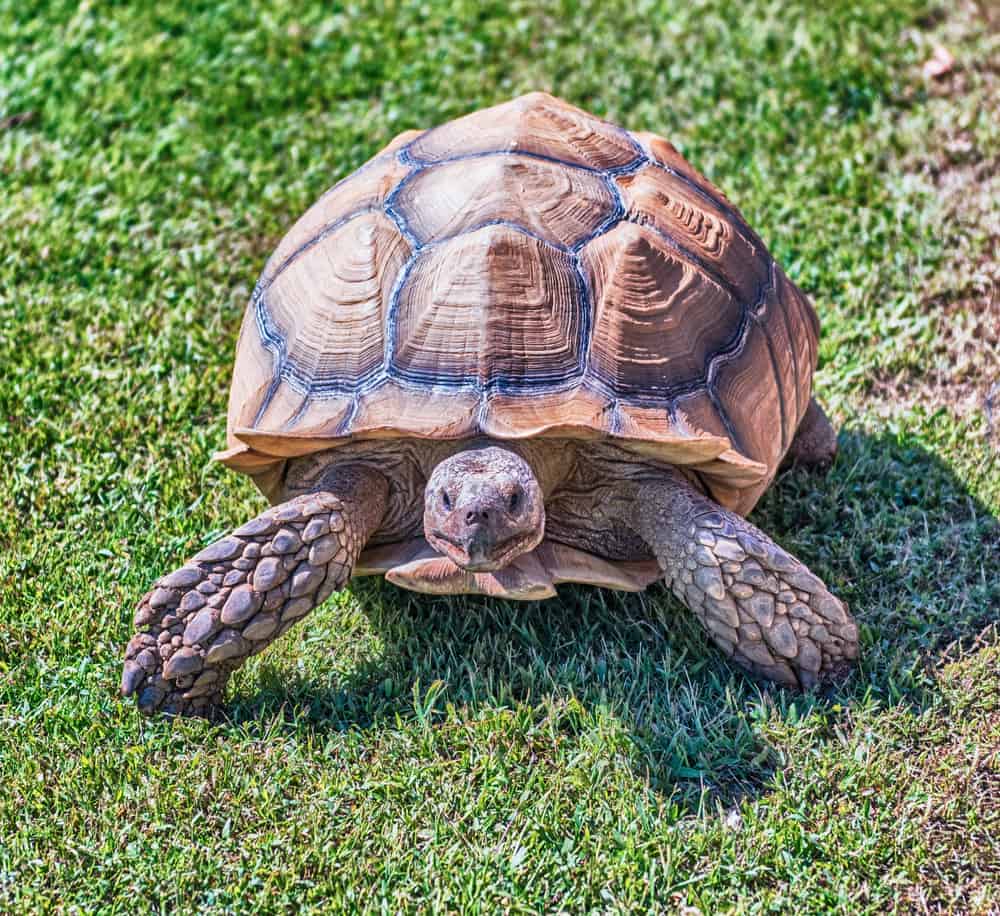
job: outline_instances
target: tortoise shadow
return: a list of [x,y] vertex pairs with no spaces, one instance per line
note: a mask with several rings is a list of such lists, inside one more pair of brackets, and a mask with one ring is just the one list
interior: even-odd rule
[[937,699],[936,671],[948,646],[973,638],[997,618],[1000,571],[1000,523],[939,458],[903,436],[841,432],[839,458],[825,476],[797,468],[783,472],[750,518],[824,578],[832,591],[848,601],[862,628],[862,659],[853,674],[838,686],[803,696],[752,680],[722,658],[687,612],[659,585],[640,595],[564,586],[557,598],[535,603],[504,602],[473,596],[438,598],[405,592],[376,579],[354,583],[354,596],[382,641],[383,650],[357,664],[344,677],[332,672],[327,687],[299,674],[292,678],[264,661],[257,680],[263,686],[256,695],[235,699],[230,712],[243,728],[270,728],[276,718],[299,730],[322,732],[378,728],[397,719],[486,716],[523,703],[569,736],[616,723],[626,733],[633,769],[655,789],[690,811],[703,808],[707,796],[727,806],[766,790],[781,756],[766,739],[767,721],[776,715],[793,724],[819,708],[831,736],[835,725],[848,729],[851,706],[861,701],[926,708]]

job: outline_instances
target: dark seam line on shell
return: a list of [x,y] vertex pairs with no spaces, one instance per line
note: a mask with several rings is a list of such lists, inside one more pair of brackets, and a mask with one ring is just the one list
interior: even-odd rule
[[302,403],[291,418],[284,424],[283,429],[288,430],[292,429],[301,419],[307,411],[311,400],[309,393],[302,393],[303,398]]
[[251,428],[257,429],[264,414],[270,405],[278,388],[281,383],[280,375],[275,374],[265,394],[261,404],[254,418]]
[[706,387],[709,397],[713,404],[726,431],[733,446],[744,454],[749,455],[731,420],[722,404],[721,398],[710,382]]
[[578,259],[582,249],[599,237],[613,229],[625,216],[625,206],[618,189],[613,179],[607,176],[603,176],[605,184],[614,202],[613,210],[594,230],[568,248]]
[[789,349],[793,366],[793,385],[795,401],[795,412],[796,424],[798,423],[803,413],[801,405],[799,388],[800,382],[798,363],[798,358],[794,344],[795,338],[792,333],[790,321],[784,296],[779,294],[775,273],[775,266],[772,261],[771,274],[771,282],[780,311],[782,320],[784,324],[789,343]]
[[428,160],[415,157],[408,149],[406,159],[400,159],[402,164],[412,164],[422,169],[451,163],[495,156],[523,156],[598,175],[616,175],[641,165],[646,156],[641,150],[637,152],[637,158],[622,165],[603,168],[572,162],[558,157],[532,151],[519,149],[498,149],[480,151],[452,156],[437,160]]
[[670,399],[666,405],[667,418],[671,425],[676,428],[679,424],[677,410],[676,399]]
[[355,392],[349,409],[338,424],[334,434],[336,436],[346,435],[354,421],[360,408],[360,401],[359,394]]
[[411,252],[418,251],[424,246],[411,231],[403,215],[393,207],[385,203],[382,209],[385,214],[393,223],[402,236],[411,245]]
[[263,289],[268,289],[279,276],[303,253],[313,247],[325,238],[355,219],[367,214],[383,212],[383,208],[379,206],[368,206],[354,211],[327,225],[318,233],[303,243],[285,258],[281,264],[272,274],[265,284]]
[[272,380],[256,413],[252,426],[257,427],[270,404],[281,382],[281,377],[287,352],[286,341],[268,326],[268,316],[264,299],[264,291],[258,282],[251,297],[251,303],[254,310],[255,322],[264,347],[271,352],[273,357]]
[[578,348],[577,359],[577,364],[581,377],[585,376],[589,370],[590,352],[592,337],[592,331],[595,319],[593,312],[593,301],[589,285],[582,269],[579,254],[574,254],[571,258],[571,264],[574,276],[577,284],[579,320],[580,326],[577,344]]
[[403,286],[416,263],[420,254],[420,248],[415,248],[402,268],[390,294],[388,306],[386,313],[386,330],[385,351],[380,372],[387,377],[393,377],[393,355],[396,349],[399,300]]
[[758,318],[754,316],[753,322],[763,334],[771,363],[779,402],[781,436],[780,440],[782,453],[788,446],[787,431],[785,415],[785,401],[779,367],[775,357],[774,346],[765,326]]
[[396,199],[405,183],[424,170],[420,167],[416,167],[401,178],[384,198],[382,205],[384,211],[411,245],[412,253],[423,247],[423,243],[419,241],[410,228],[408,223],[403,214],[395,208]]
[[718,208],[732,223],[738,227],[747,241],[760,250],[762,255],[766,255],[768,250],[761,239],[734,207],[707,190],[688,176],[674,168],[650,158],[649,164],[675,177],[698,195]]
[[611,408],[606,420],[606,426],[609,434],[616,436],[620,434],[622,427],[622,417],[620,401],[616,398],[611,404]]

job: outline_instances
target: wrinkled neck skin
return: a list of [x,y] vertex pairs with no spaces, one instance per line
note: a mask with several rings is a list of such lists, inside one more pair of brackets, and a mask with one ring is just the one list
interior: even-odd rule
[[[480,438],[464,440],[374,440],[357,442],[313,455],[289,460],[280,486],[266,494],[275,503],[315,489],[336,490],[339,469],[358,464],[376,469],[389,480],[391,490],[385,517],[371,543],[389,543],[423,535],[438,550],[462,566],[476,571],[501,568],[527,550],[533,549],[544,536],[544,502],[571,475],[577,459],[577,442],[562,439],[503,441]],[[513,509],[509,500],[520,487]]]

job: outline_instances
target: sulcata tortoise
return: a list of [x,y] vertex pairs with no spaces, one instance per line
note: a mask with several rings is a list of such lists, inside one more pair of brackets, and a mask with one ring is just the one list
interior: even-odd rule
[[138,605],[121,687],[147,713],[210,714],[219,707],[228,675],[356,576],[378,574],[405,588],[438,594],[473,593],[532,600],[553,596],[560,581],[637,591],[662,578],[728,657],[758,676],[803,689],[829,677],[857,655],[858,629],[846,609],[807,568],[745,519],[786,458],[817,465],[833,459],[837,437],[811,393],[819,327],[814,310],[727,198],[660,137],[626,131],[546,94],[534,93],[423,132],[409,131],[313,205],[278,245],[255,288],[239,336],[228,414],[228,446],[218,460],[251,476],[273,506],[158,581]]

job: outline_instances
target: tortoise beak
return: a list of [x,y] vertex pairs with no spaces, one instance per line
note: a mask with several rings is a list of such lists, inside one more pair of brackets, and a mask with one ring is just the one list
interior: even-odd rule
[[[433,546],[460,567],[471,572],[487,572],[502,569],[518,556],[537,545],[541,538],[537,530],[517,530],[520,526],[508,516],[495,510],[492,506],[472,501],[452,511],[431,534],[430,540]],[[513,527],[515,534],[508,534]]]

